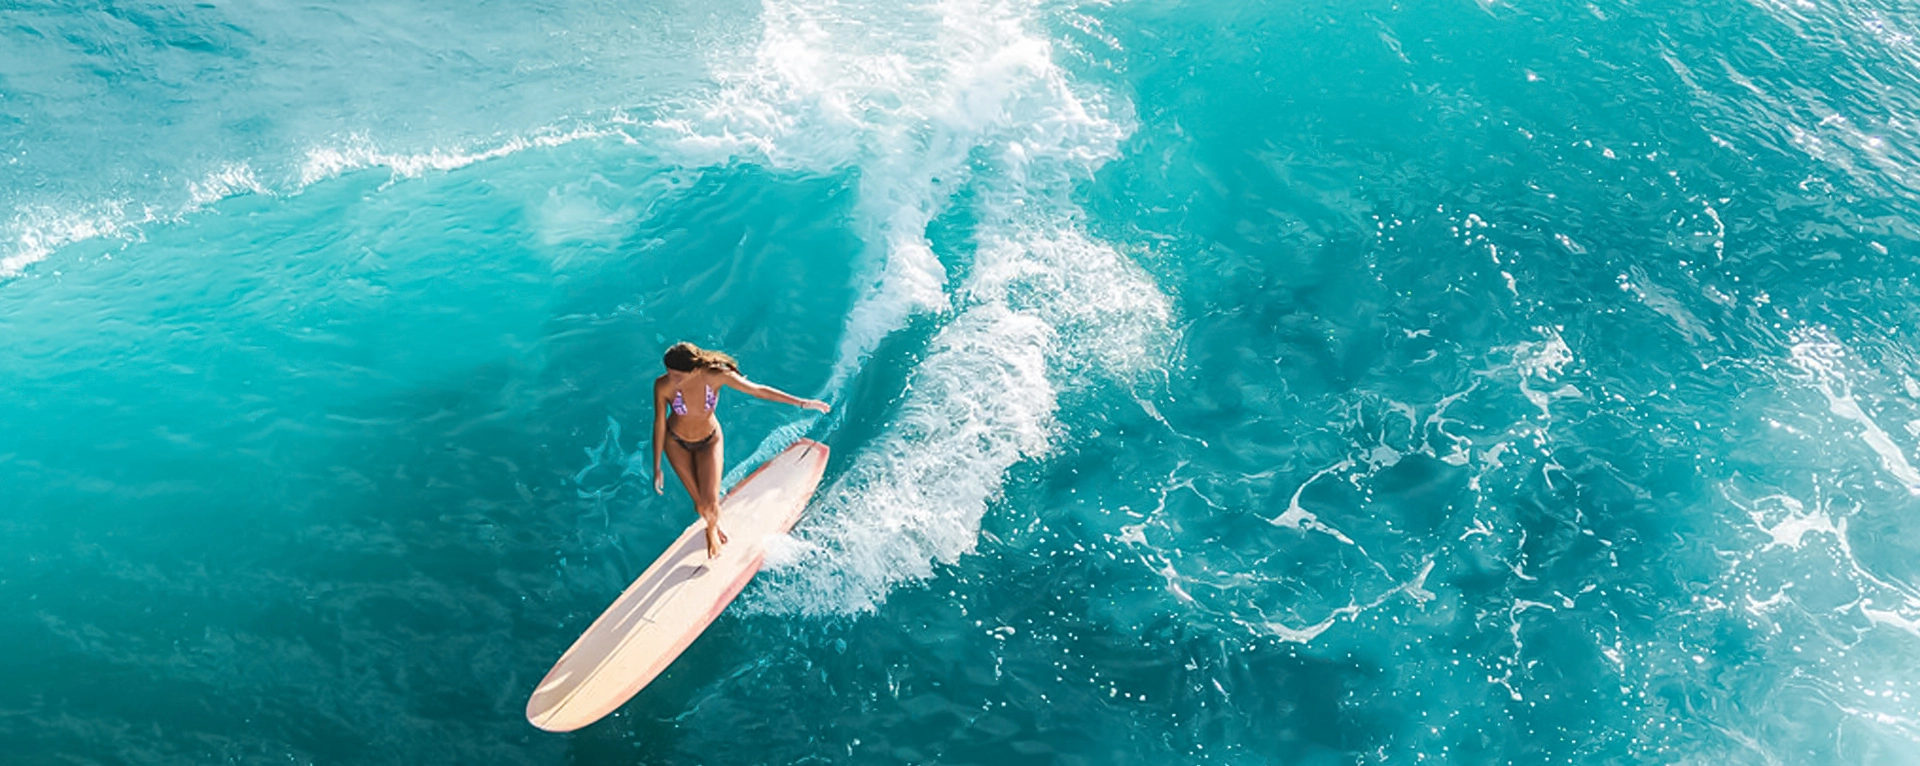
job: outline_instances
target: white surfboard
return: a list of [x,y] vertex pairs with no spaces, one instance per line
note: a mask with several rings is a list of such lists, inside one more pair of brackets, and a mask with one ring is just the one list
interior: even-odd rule
[[544,730],[562,732],[582,728],[618,708],[657,676],[707,628],[762,567],[767,539],[788,532],[796,523],[823,476],[829,448],[803,438],[739,483],[722,502],[719,519],[730,540],[716,559],[706,558],[705,521],[695,521],[567,650],[533,692],[526,711],[529,722]]

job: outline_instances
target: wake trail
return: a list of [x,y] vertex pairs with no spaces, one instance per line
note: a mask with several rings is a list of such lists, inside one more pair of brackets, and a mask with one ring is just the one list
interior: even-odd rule
[[[848,312],[824,397],[838,404],[881,342],[919,316],[938,316],[937,328],[885,430],[855,451],[841,474],[821,492],[757,607],[774,611],[831,614],[871,610],[896,586],[930,577],[934,567],[973,550],[981,517],[1015,464],[1047,454],[1053,444],[1060,386],[1134,373],[1164,341],[1169,313],[1165,297],[1136,264],[1083,230],[1071,190],[1113,156],[1130,128],[1102,95],[1076,85],[1057,61],[1038,3],[1003,0],[943,0],[918,4],[772,2],[765,7],[759,47],[736,67],[716,74],[725,87],[711,101],[656,125],[672,134],[683,162],[704,167],[742,160],[803,172],[858,174],[853,226],[865,245],[854,307]],[[974,261],[957,282],[930,243],[928,227],[955,204],[964,189],[973,220]],[[751,467],[806,431],[797,425],[770,436],[741,465]]]

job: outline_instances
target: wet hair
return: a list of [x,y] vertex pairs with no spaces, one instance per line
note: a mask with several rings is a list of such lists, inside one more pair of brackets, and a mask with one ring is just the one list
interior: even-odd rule
[[704,349],[687,342],[680,342],[667,349],[663,357],[663,363],[670,370],[682,372],[719,369],[739,373],[738,362],[729,355],[720,351]]

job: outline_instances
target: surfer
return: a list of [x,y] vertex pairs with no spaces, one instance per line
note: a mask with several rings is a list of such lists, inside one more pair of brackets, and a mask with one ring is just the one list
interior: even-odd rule
[[753,383],[740,374],[736,360],[724,353],[681,342],[666,350],[663,361],[668,371],[654,381],[653,471],[655,493],[664,493],[664,478],[660,467],[663,451],[694,502],[697,514],[706,521],[706,539],[709,559],[718,556],[720,546],[729,540],[719,526],[720,485],[723,473],[724,439],[715,411],[720,389],[729,386],[754,397],[826,413],[830,408],[826,402],[795,397],[777,389]]

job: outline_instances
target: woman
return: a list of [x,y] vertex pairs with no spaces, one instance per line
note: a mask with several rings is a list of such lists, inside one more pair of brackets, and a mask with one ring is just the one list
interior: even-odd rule
[[729,386],[749,395],[825,413],[830,407],[823,401],[798,398],[773,388],[750,382],[739,373],[737,362],[729,355],[682,342],[667,349],[663,361],[668,370],[654,382],[653,467],[656,493],[664,493],[664,480],[660,464],[663,451],[692,498],[699,515],[707,522],[706,539],[709,558],[717,557],[722,544],[729,540],[718,524],[720,485],[723,474],[723,436],[715,411],[720,389]]

